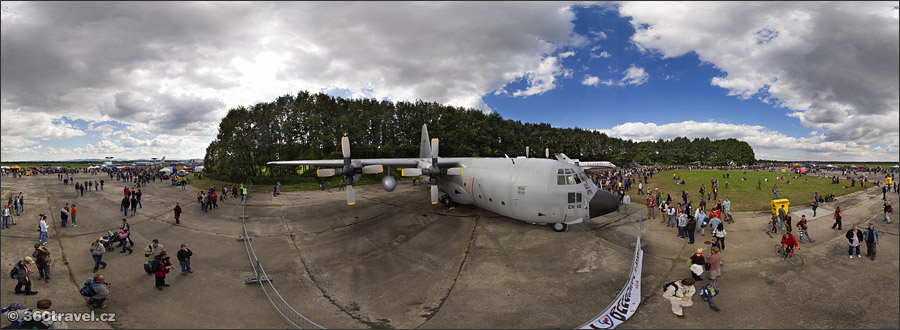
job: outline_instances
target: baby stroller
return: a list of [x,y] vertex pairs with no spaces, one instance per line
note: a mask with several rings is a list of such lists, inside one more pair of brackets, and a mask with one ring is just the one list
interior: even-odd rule
[[99,237],[100,242],[107,252],[111,251],[115,248],[114,244],[122,241],[121,232],[117,233],[114,233],[113,230],[108,230],[108,235]]

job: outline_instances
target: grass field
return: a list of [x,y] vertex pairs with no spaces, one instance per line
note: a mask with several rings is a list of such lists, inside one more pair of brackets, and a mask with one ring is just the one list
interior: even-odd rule
[[[805,207],[812,201],[815,191],[824,196],[831,194],[839,196],[851,193],[863,189],[858,182],[855,188],[843,189],[844,185],[850,185],[850,181],[842,179],[839,185],[832,184],[830,178],[820,178],[813,176],[800,176],[797,180],[791,173],[787,173],[762,171],[758,172],[737,170],[728,171],[718,170],[676,170],[656,173],[644,188],[648,186],[654,189],[658,188],[664,199],[667,193],[677,202],[682,202],[681,191],[687,191],[689,201],[693,200],[694,207],[699,206],[699,190],[702,184],[706,186],[706,190],[711,192],[710,179],[719,179],[719,185],[718,200],[723,201],[727,197],[732,202],[732,212],[755,211],[766,211],[770,209],[770,202],[773,198],[772,189],[773,185],[778,185],[779,199],[789,199],[790,206]],[[636,189],[631,190],[633,201],[644,202],[644,197],[638,199]],[[672,179],[674,174],[684,180],[685,184],[679,185]],[[757,190],[757,180],[762,180],[761,189]],[[783,175],[786,180],[775,180]],[[871,190],[874,185],[870,183],[867,185]],[[722,178],[727,173],[729,178]],[[746,182],[740,179],[747,178]]]

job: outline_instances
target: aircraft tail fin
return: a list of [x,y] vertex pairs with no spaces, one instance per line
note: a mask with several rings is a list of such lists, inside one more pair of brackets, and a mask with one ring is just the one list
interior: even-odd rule
[[422,130],[420,150],[420,158],[431,158],[431,141],[427,129],[427,124],[423,124]]

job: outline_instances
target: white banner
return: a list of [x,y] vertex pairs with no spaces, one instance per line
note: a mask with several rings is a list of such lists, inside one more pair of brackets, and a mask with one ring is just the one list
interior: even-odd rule
[[641,281],[642,259],[643,252],[641,248],[640,236],[640,229],[637,236],[634,259],[629,280],[612,303],[601,313],[593,320],[579,327],[579,329],[612,329],[632,316],[636,310],[641,301]]

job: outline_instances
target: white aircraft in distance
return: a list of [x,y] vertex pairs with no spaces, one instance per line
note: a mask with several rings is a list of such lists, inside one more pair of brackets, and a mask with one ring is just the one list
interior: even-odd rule
[[567,162],[574,165],[578,166],[584,169],[607,169],[616,168],[616,166],[610,162],[606,161],[581,161],[578,159],[572,159],[562,153],[554,153],[555,156],[558,160]]
[[364,174],[386,173],[382,179],[382,186],[387,191],[394,191],[397,182],[384,167],[402,167],[401,176],[419,176],[430,181],[432,204],[442,203],[449,207],[455,204],[470,204],[518,220],[536,224],[551,224],[555,231],[566,231],[570,225],[615,211],[618,206],[618,198],[611,193],[600,189],[587,177],[582,169],[569,163],[551,159],[531,158],[438,158],[439,139],[429,139],[427,126],[423,125],[419,158],[351,159],[349,138],[343,136],[341,143],[344,160],[301,160],[268,162],[269,165],[308,165],[339,168],[319,169],[316,174],[320,177],[344,175],[347,183],[347,205],[355,204],[353,185]]
[[149,162],[138,162],[134,163],[137,165],[144,166],[149,166],[160,165],[165,166],[166,162],[165,161],[165,156],[164,156],[158,161],[157,162],[156,158],[150,158],[153,160]]

